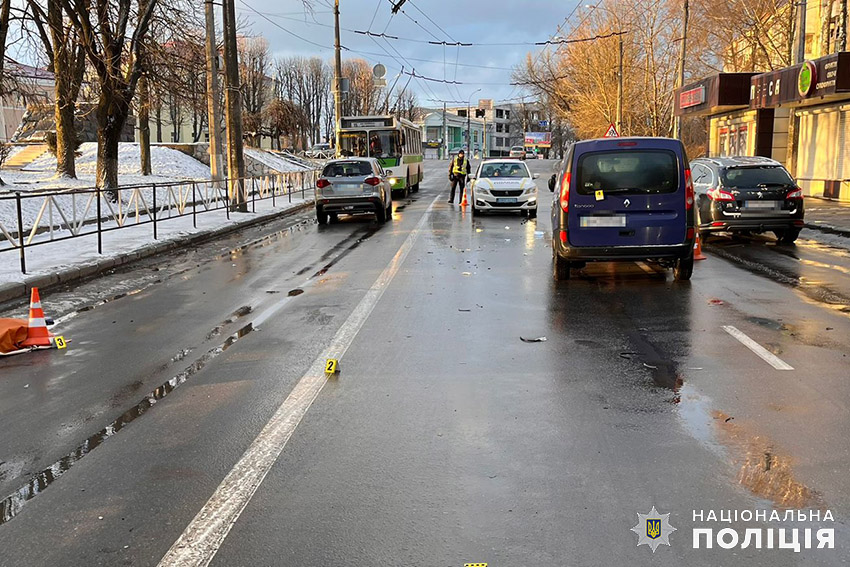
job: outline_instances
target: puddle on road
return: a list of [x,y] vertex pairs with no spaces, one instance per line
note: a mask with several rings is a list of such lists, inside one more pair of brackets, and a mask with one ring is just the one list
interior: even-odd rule
[[27,502],[42,492],[84,457],[146,412],[158,402],[202,369],[211,361],[253,330],[253,325],[249,323],[232,335],[222,344],[210,350],[178,374],[149,393],[138,403],[98,432],[88,438],[74,450],[34,476],[23,486],[0,502],[0,526],[14,518]]
[[826,503],[821,495],[795,478],[793,469],[794,459],[778,450],[770,439],[756,432],[749,424],[740,422],[732,416],[712,408],[712,401],[696,392],[691,386],[685,386],[681,392],[682,399],[676,410],[686,431],[704,446],[733,467],[735,481],[754,496],[769,502],[777,509],[827,509]]

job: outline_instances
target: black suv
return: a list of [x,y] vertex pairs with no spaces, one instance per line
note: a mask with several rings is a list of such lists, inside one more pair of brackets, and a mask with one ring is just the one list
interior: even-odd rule
[[778,162],[769,158],[741,156],[735,157],[701,158],[691,161],[691,168],[696,196],[698,216],[698,229],[703,240],[712,232],[760,233],[772,230],[781,244],[791,244],[796,240],[803,225],[803,199],[802,192],[786,169]]

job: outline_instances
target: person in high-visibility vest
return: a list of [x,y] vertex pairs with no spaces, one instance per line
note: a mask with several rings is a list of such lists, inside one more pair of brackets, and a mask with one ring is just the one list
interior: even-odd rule
[[454,203],[456,187],[460,187],[458,198],[458,203],[462,201],[467,178],[470,173],[470,165],[463,150],[460,150],[456,158],[450,159],[449,176],[451,183],[451,191],[448,203]]

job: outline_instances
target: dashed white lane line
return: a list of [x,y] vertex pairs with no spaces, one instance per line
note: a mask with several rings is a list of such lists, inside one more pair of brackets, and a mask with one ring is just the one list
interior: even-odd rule
[[772,353],[767,350],[740,330],[733,326],[722,326],[723,330],[736,339],[758,356],[777,370],[794,370],[794,368]]
[[325,353],[315,360],[293,390],[203,507],[157,565],[161,567],[206,567],[212,560],[230,531],[274,464],[303,417],[326,383],[325,364],[327,358],[341,359],[407,257],[439,197],[434,199],[421,219],[375,282],[333,338]]

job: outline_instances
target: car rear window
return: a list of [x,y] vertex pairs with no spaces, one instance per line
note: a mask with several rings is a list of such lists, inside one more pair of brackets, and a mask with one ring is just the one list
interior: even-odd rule
[[761,185],[793,185],[793,181],[787,171],[782,166],[763,166],[761,167],[729,168],[722,172],[723,185],[727,187],[757,187]]
[[613,151],[585,153],[580,157],[577,166],[577,193],[585,195],[593,194],[598,190],[630,194],[671,193],[676,191],[679,179],[676,154],[666,150],[619,150]]
[[344,161],[342,162],[337,162],[326,165],[323,171],[323,177],[356,177],[370,175],[373,173],[372,168],[370,163],[361,161]]

